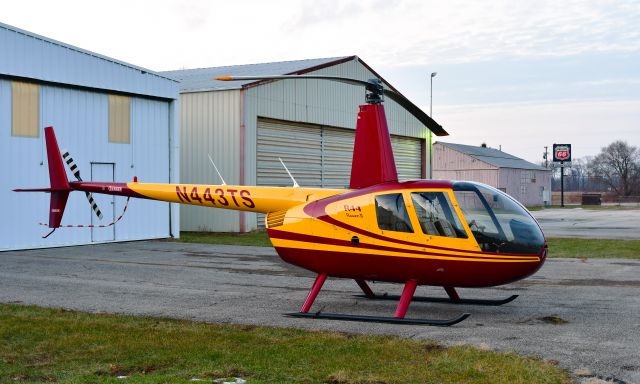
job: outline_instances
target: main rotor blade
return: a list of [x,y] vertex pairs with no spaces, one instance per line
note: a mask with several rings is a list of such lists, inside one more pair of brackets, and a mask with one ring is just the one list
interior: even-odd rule
[[360,85],[365,87],[369,90],[374,91],[373,84],[365,81],[334,76],[310,75],[275,75],[271,76],[226,76],[216,77],[215,80],[226,81],[258,80],[271,80],[294,79],[308,79],[327,80],[336,81],[353,85]]
[[[295,79],[311,79],[335,81],[353,85],[357,85],[364,86],[368,91],[379,93],[379,88],[371,82],[334,76],[308,75],[275,75],[273,76],[228,76],[216,77],[215,80],[226,81],[259,80],[272,80]],[[404,96],[392,90],[387,89],[383,89],[383,93],[391,99],[402,106],[408,111],[437,136],[447,136],[448,134],[441,126]]]
[[395,101],[407,110],[423,124],[432,131],[435,135],[440,136],[447,136],[448,132],[445,131],[442,126],[425,113],[419,108],[409,101],[407,98],[396,92],[388,89],[384,89],[384,95]]

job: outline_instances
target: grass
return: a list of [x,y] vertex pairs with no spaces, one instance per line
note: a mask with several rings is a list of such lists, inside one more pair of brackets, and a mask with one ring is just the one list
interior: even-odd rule
[[[92,314],[30,306],[3,304],[0,308],[0,382],[20,383],[54,382],[75,383],[187,383],[194,378],[211,382],[217,378],[242,377],[249,383],[556,383],[570,383],[569,375],[551,363],[510,353],[499,353],[462,346],[446,348],[428,341],[419,341],[387,336],[372,336],[235,325],[216,325],[177,320],[101,314]],[[125,381],[117,376],[128,376]]]
[[559,238],[548,238],[549,252],[549,257],[590,258],[615,258],[640,259],[640,240],[622,240],[600,239]]
[[266,232],[262,231],[252,231],[254,232],[242,233],[202,232],[181,232],[179,241],[189,243],[221,244],[232,245],[257,246],[271,247],[272,245]]

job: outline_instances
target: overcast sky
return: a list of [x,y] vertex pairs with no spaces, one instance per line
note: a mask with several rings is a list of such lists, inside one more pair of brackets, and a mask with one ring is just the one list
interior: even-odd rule
[[67,0],[15,0],[2,2],[1,22],[155,71],[352,55],[357,55],[425,111],[429,112],[429,73],[435,72],[433,91],[433,117],[451,133],[444,141],[475,145],[486,144],[538,163],[546,144],[572,143],[574,158],[597,154],[602,146],[619,139],[640,147],[640,1],[465,1],[379,0],[372,1],[248,0],[219,1],[191,0],[111,0],[107,1]]

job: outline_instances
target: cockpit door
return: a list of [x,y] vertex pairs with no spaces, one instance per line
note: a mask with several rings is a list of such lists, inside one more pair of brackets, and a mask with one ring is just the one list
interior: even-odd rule
[[449,190],[427,190],[425,191],[413,191],[407,192],[408,208],[416,228],[415,234],[419,241],[424,243],[427,247],[432,246],[456,250],[467,250],[478,251],[479,248],[471,236],[469,229],[464,220],[461,212]]

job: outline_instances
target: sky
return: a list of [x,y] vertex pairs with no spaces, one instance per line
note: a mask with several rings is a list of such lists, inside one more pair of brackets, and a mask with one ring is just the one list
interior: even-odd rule
[[640,145],[640,1],[541,0],[533,1],[327,0],[183,0],[94,0],[10,0],[3,2],[0,22],[156,71],[329,57],[357,55],[418,106],[429,114],[430,73],[437,72],[433,80],[433,117],[451,134],[442,141],[474,145],[486,144],[536,163],[542,161],[543,147],[558,143],[571,143],[574,158],[596,155],[606,145],[616,140],[624,140],[635,147]]

